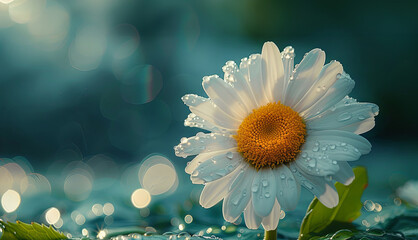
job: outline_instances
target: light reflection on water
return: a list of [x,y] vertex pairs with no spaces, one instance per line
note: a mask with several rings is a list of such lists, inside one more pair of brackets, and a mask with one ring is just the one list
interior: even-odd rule
[[[64,186],[59,194],[59,188],[45,188],[49,176],[31,172],[33,168],[28,162],[15,159],[1,159],[0,170],[5,174],[0,175],[12,189],[15,182],[15,175],[9,174],[12,172],[23,178],[15,190],[7,189],[2,192],[2,208],[7,212],[0,217],[8,221],[21,220],[36,221],[51,225],[75,237],[88,236],[114,236],[120,234],[125,235],[125,239],[134,239],[135,235],[127,236],[124,231],[119,231],[121,227],[134,226],[141,226],[140,236],[145,233],[149,236],[159,236],[166,231],[174,231],[172,235],[166,232],[165,237],[175,236],[179,239],[196,234],[202,236],[219,236],[224,239],[252,239],[256,236],[262,238],[261,231],[246,230],[242,227],[224,223],[220,206],[216,206],[212,209],[203,209],[198,204],[198,200],[200,189],[177,188],[179,179],[175,167],[168,158],[160,154],[153,154],[134,164],[127,165],[122,175],[119,171],[108,171],[112,181],[97,181],[106,177],[99,172],[107,169],[96,166],[103,160],[104,166],[115,166],[113,160],[105,155],[98,155],[87,159],[85,164],[83,161],[73,161],[68,164],[62,163],[61,170],[62,176],[49,184]],[[394,198],[389,201],[384,199],[374,199],[369,196],[364,201],[363,215],[355,223],[360,225],[365,229],[384,226],[391,218],[410,213],[399,198]],[[300,222],[310,198],[305,196],[296,210],[288,213],[281,213],[281,221],[279,225],[279,234],[292,238],[297,237]],[[128,183],[137,182],[130,185],[122,184],[123,180]],[[86,189],[90,190],[88,196],[84,195]],[[118,186],[113,184],[114,181],[122,183]],[[28,209],[38,209],[39,213],[32,211]],[[97,226],[104,230],[99,232]],[[73,187],[65,187],[68,183]],[[36,214],[43,217],[37,219]],[[35,189],[29,194],[29,189]],[[197,235],[194,239],[201,239]],[[22,198],[21,202],[15,200]]]

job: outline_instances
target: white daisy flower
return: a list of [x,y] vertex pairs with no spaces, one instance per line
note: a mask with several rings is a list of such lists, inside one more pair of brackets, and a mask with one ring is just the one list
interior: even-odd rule
[[354,87],[354,82],[337,61],[332,61],[325,65],[325,53],[319,49],[315,49],[306,54],[300,64],[294,66],[294,49],[287,46],[281,54],[275,43],[268,42],[263,45],[262,54],[254,54],[247,58],[242,59],[239,67],[232,61],[228,61],[223,68],[224,80],[216,75],[203,77],[203,87],[209,98],[205,98],[192,94],[185,95],[182,99],[192,112],[185,121],[185,126],[198,127],[211,133],[199,133],[193,137],[181,139],[181,143],[175,147],[176,155],[182,157],[197,155],[186,167],[186,172],[190,174],[193,183],[205,185],[200,197],[200,204],[206,208],[210,208],[223,199],[223,215],[226,221],[235,222],[243,211],[247,228],[256,229],[262,224],[266,231],[275,230],[278,224],[281,210],[288,211],[294,209],[298,203],[301,185],[311,192],[326,206],[330,208],[337,206],[339,198],[333,182],[337,181],[347,185],[353,181],[354,175],[348,161],[354,161],[371,150],[371,145],[366,139],[358,135],[368,131],[374,127],[374,118],[378,113],[378,106],[371,103],[360,103],[347,96]]

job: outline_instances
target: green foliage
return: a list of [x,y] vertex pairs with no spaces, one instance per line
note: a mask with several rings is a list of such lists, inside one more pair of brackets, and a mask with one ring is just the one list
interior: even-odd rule
[[355,176],[354,180],[348,187],[342,184],[337,182],[335,186],[338,192],[339,198],[339,204],[334,208],[327,208],[315,197],[311,203],[303,220],[300,231],[299,239],[302,240],[311,238],[311,237],[320,235],[336,225],[336,224],[340,227],[345,224],[345,227],[350,228],[351,222],[361,215],[361,207],[362,209],[361,197],[365,188],[367,187],[368,183],[367,170],[363,167],[357,167],[353,169]]
[[0,240],[56,240],[67,239],[67,237],[63,234],[54,229],[52,226],[47,227],[47,226],[36,223],[28,224],[18,221],[15,223],[8,222],[4,222],[0,220],[0,228],[2,226],[3,234]]

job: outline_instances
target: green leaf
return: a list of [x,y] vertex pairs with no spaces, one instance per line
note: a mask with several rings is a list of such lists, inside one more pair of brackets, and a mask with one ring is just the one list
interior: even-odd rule
[[2,228],[3,234],[0,240],[56,240],[67,239],[67,237],[63,234],[54,229],[52,226],[47,227],[47,226],[36,223],[28,224],[18,221],[15,223],[8,222],[4,222],[0,220],[0,227]]
[[357,167],[353,169],[355,176],[354,180],[348,187],[342,184],[337,182],[335,186],[338,192],[339,198],[339,204],[334,208],[327,208],[315,197],[311,203],[303,220],[301,226],[299,238],[301,240],[308,239],[313,236],[318,236],[325,230],[331,227],[337,223],[340,225],[346,225],[350,223],[360,216],[362,206],[361,197],[365,188],[367,187],[368,183],[367,170],[363,167]]

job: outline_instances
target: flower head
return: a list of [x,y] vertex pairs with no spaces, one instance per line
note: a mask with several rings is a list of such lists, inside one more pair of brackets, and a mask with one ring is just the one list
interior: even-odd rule
[[209,98],[202,97],[191,94],[185,95],[182,99],[192,112],[185,121],[185,125],[206,130],[211,133],[199,132],[195,137],[182,138],[180,144],[175,147],[176,155],[183,157],[198,155],[186,166],[186,172],[190,174],[193,183],[205,185],[200,197],[200,204],[208,209],[223,199],[223,215],[226,221],[235,222],[243,211],[247,228],[256,229],[261,223],[266,230],[276,229],[281,209],[287,211],[295,208],[299,199],[301,185],[309,190],[326,206],[331,208],[337,206],[339,197],[332,182],[337,181],[347,185],[353,181],[354,177],[353,171],[347,162],[356,160],[371,149],[370,142],[358,135],[374,128],[374,118],[378,113],[377,105],[370,103],[360,103],[347,96],[354,87],[354,82],[337,61],[332,61],[325,65],[325,53],[319,49],[315,49],[306,54],[302,61],[294,68],[294,49],[288,46],[281,54],[274,43],[268,42],[263,45],[262,54],[254,54],[247,58],[242,59],[239,67],[231,60],[223,67],[224,79],[214,75],[203,78],[203,87]]

